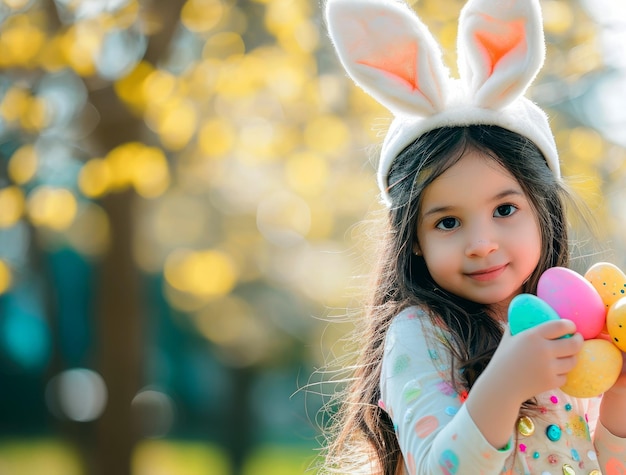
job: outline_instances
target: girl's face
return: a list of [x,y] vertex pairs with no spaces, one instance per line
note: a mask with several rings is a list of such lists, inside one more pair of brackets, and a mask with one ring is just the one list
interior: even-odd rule
[[423,192],[417,228],[417,240],[415,251],[424,257],[427,268],[438,286],[465,299],[504,310],[512,298],[521,292],[522,287],[538,264],[541,251],[541,236],[538,221],[533,207],[516,180],[506,169],[485,154],[475,151],[468,151],[459,161],[434,180]]

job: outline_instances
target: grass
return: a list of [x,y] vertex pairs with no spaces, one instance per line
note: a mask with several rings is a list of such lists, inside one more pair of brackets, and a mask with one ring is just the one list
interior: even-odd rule
[[[158,440],[148,440],[140,443],[134,452],[132,471],[132,475],[232,475],[228,459],[225,453],[215,446],[199,442]],[[80,455],[70,444],[54,439],[26,440],[0,440],[0,475],[88,475],[82,466]],[[313,472],[306,472],[314,455],[312,449],[280,446],[265,446],[255,450],[246,462],[243,475],[305,475]]]
[[71,445],[61,441],[44,439],[45,440],[12,440],[0,442],[0,475],[85,475],[83,467],[81,466],[79,454]]
[[306,470],[311,464],[313,456],[315,455],[311,449],[288,448],[279,446],[263,447],[254,452],[247,462],[244,469],[244,475],[291,475],[312,474]]

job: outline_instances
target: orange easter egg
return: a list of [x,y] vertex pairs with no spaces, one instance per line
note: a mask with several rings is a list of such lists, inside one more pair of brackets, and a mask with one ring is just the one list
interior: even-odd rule
[[622,351],[626,352],[626,296],[618,300],[609,307],[606,320],[607,329],[613,343]]
[[582,350],[579,354],[576,366],[568,373],[565,385],[561,387],[562,391],[574,397],[587,398],[598,396],[613,386],[620,374],[623,362],[622,355],[619,349],[610,342],[603,339],[592,339],[584,341]]
[[626,275],[622,272],[620,268],[613,264],[606,262],[599,262],[590,267],[587,271],[584,276],[592,285],[600,295],[607,309],[618,300],[626,295]]

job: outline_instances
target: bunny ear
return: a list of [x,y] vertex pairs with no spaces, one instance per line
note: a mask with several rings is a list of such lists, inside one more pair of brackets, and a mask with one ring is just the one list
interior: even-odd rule
[[378,1],[366,0],[329,0],[326,6],[326,19],[329,33],[343,66],[354,81],[358,85],[394,114],[429,115],[443,108],[445,89],[448,73],[441,60],[441,53],[436,42],[425,26],[407,5],[393,0]]
[[482,107],[496,109],[506,106],[524,93],[542,66],[545,56],[545,48],[540,7],[538,0],[470,0],[462,10],[459,23],[458,48],[458,64],[460,74],[476,104]]

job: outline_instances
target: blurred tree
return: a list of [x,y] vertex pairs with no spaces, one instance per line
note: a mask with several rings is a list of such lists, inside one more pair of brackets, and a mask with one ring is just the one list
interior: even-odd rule
[[[106,195],[100,202],[109,220],[111,239],[106,258],[102,260],[101,270],[102,274],[97,301],[97,328],[99,356],[98,369],[107,383],[109,397],[106,409],[97,422],[97,434],[95,448],[95,458],[89,472],[95,474],[131,474],[133,451],[140,435],[131,403],[145,382],[143,366],[146,317],[141,299],[142,291],[139,272],[134,262],[132,247],[135,225],[133,210],[134,190],[128,189],[119,193]],[[112,81],[89,90],[88,100],[100,113],[101,118],[91,137],[94,150],[98,155],[103,155],[121,145],[138,140],[154,144],[158,143],[148,132],[143,118],[133,113],[119,98]],[[149,38],[143,60],[151,64],[157,64],[171,42],[179,25],[180,12],[185,0],[152,0],[146,7],[146,15],[159,24],[156,30]]]

